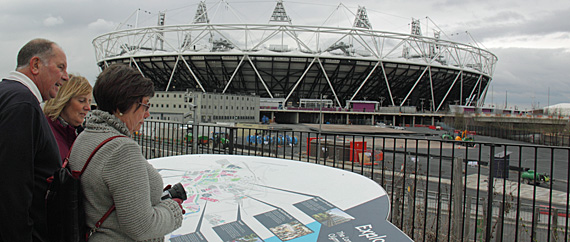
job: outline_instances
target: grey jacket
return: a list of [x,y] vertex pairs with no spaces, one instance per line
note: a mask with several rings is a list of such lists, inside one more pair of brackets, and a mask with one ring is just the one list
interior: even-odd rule
[[148,162],[142,155],[140,146],[130,138],[130,133],[125,124],[113,115],[99,110],[94,110],[87,119],[85,129],[77,138],[73,146],[70,156],[69,165],[72,170],[81,170],[88,157],[98,144],[107,138],[117,135],[123,135],[128,136],[114,139],[103,146],[94,156],[81,178],[81,184],[84,194],[84,203],[86,214],[87,225],[92,228],[95,224],[114,203],[117,208],[103,223],[99,230],[90,237],[89,242],[106,241],[164,241],[164,236],[181,226],[182,220],[182,210],[176,202],[170,199],[160,200],[164,185],[160,174]]

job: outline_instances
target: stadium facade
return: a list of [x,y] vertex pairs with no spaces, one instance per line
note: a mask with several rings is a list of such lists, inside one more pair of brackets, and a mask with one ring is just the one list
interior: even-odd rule
[[197,6],[195,17],[191,24],[165,25],[166,13],[160,13],[157,26],[131,28],[107,33],[97,37],[93,40],[98,66],[103,69],[112,63],[127,63],[138,69],[143,75],[152,79],[158,91],[191,91],[209,93],[243,94],[282,100],[283,108],[300,107],[300,100],[315,100],[324,98],[332,101],[334,107],[347,108],[352,101],[376,101],[381,106],[404,106],[415,107],[419,110],[442,111],[453,105],[482,106],[498,59],[494,54],[477,46],[441,39],[441,32],[435,32],[433,37],[423,36],[419,20],[412,20],[410,33],[397,33],[372,29],[365,7],[359,7],[354,16],[354,24],[348,27],[301,25],[293,24],[287,13],[284,3],[280,0],[276,4],[268,24],[232,23],[212,23],[208,17],[207,5],[201,1]]

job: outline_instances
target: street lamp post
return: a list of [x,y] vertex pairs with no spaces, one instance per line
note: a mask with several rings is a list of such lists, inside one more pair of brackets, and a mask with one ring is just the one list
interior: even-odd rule
[[316,156],[317,162],[319,162],[321,149],[320,141],[321,137],[322,124],[323,120],[322,115],[323,97],[326,98],[326,96],[322,96],[324,95],[322,93],[320,97],[319,108],[319,126],[317,139]]
[[317,146],[315,150],[316,150],[316,158],[318,164],[320,157],[320,151],[321,153],[320,147],[320,143],[322,124],[322,104],[323,96],[321,93],[319,104],[319,126],[317,138]]
[[196,116],[196,113],[197,105],[196,105],[192,103],[188,103],[190,108],[192,112],[192,121],[193,119],[192,126],[192,153],[194,154],[198,153],[198,145],[197,147],[198,141],[198,124],[199,120]]
[[322,113],[323,99],[323,95],[321,94],[320,102],[319,107],[320,107],[319,114],[319,136],[321,131],[322,125]]

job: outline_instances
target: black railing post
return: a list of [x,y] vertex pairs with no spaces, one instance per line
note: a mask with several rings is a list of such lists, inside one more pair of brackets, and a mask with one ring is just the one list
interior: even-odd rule
[[197,154],[198,152],[198,148],[199,136],[200,136],[199,132],[199,128],[200,128],[198,124],[194,122],[192,125],[192,137],[191,146],[192,154]]
[[229,130],[229,141],[228,154],[234,154],[234,149],[235,145],[234,142],[235,132],[236,128],[232,127],[230,127]]
[[489,170],[488,189],[487,194],[488,192],[487,202],[486,227],[485,240],[486,242],[490,242],[492,237],[491,231],[492,225],[492,218],[493,196],[494,176],[493,171],[495,160],[495,144],[490,144],[490,155]]

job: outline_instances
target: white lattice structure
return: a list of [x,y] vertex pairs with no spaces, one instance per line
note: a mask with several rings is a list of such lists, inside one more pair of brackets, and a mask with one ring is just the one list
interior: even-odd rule
[[248,94],[254,93],[264,98],[285,98],[285,106],[297,106],[300,99],[317,99],[323,94],[334,100],[335,106],[343,107],[351,100],[369,100],[380,101],[381,105],[410,106],[436,111],[453,104],[479,106],[483,104],[498,58],[492,53],[476,46],[440,39],[438,32],[434,37],[421,36],[421,30],[411,29],[415,34],[389,32],[371,29],[364,7],[358,9],[354,25],[350,27],[340,27],[301,25],[293,24],[286,14],[283,2],[279,1],[269,22],[265,24],[215,24],[208,19],[205,3],[200,4],[193,24],[170,25],[134,28],[107,33],[93,39],[98,64],[102,69],[113,63],[129,63],[153,80],[157,89],[163,91],[171,91],[193,89],[197,91]]

